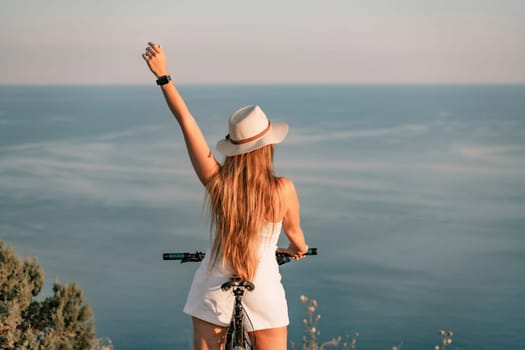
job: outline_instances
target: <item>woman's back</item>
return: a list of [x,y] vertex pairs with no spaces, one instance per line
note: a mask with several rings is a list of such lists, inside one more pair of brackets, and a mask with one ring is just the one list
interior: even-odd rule
[[212,250],[212,264],[219,263],[226,261],[231,265],[236,275],[246,280],[252,280],[258,264],[257,249],[260,239],[260,233],[268,221],[273,222],[281,221],[286,208],[283,195],[282,181],[273,174],[273,159],[274,145],[266,145],[245,154],[228,156],[219,170],[209,181],[206,185],[215,233]]

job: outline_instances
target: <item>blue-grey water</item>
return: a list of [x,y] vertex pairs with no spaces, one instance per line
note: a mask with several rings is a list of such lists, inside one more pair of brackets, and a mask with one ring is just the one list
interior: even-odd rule
[[[303,227],[310,245],[318,247],[320,255],[281,267],[290,309],[290,339],[300,344],[305,313],[299,297],[302,293],[319,301],[321,339],[359,332],[358,349],[388,349],[401,343],[404,349],[432,349],[440,342],[439,329],[454,330],[452,349],[525,349],[525,86],[182,86],[181,91],[212,146],[226,134],[226,119],[233,110],[245,104],[259,103],[271,119],[290,122],[289,138],[276,149],[276,173],[294,179],[300,197]],[[161,261],[162,252],[205,249],[209,242],[209,226],[203,206],[203,190],[192,171],[180,132],[156,87],[52,87],[4,86],[0,88],[0,237],[24,256],[36,256],[47,273],[43,296],[50,294],[53,280],[80,283],[95,314],[97,335],[111,338],[117,350],[152,349],[190,349],[191,325],[182,308],[196,265]]]

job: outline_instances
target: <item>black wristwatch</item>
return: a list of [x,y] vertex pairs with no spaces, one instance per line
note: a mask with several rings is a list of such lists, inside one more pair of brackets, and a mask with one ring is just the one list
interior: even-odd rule
[[171,80],[171,76],[169,75],[165,75],[160,77],[156,80],[157,85],[161,86],[166,84],[170,82]]

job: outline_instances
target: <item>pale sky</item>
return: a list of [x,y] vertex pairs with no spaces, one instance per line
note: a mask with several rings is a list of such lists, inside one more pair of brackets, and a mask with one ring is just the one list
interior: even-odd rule
[[148,41],[156,41],[164,46],[168,55],[170,71],[176,82],[197,84],[208,83],[285,83],[289,84],[322,83],[525,83],[525,0],[317,0],[212,1],[184,0],[129,0],[0,0],[0,84],[150,84],[153,80],[140,56]]

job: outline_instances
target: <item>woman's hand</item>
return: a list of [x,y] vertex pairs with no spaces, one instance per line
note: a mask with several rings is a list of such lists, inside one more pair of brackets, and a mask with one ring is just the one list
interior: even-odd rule
[[168,75],[167,62],[166,57],[163,50],[160,45],[150,42],[149,41],[148,46],[145,50],[146,52],[142,56],[152,73],[158,78],[165,75]]
[[290,244],[288,248],[278,248],[277,251],[280,252],[288,254],[293,260],[301,259],[305,257],[305,255],[308,250],[308,246],[306,244],[306,247],[304,251],[300,251],[295,245],[291,244]]

